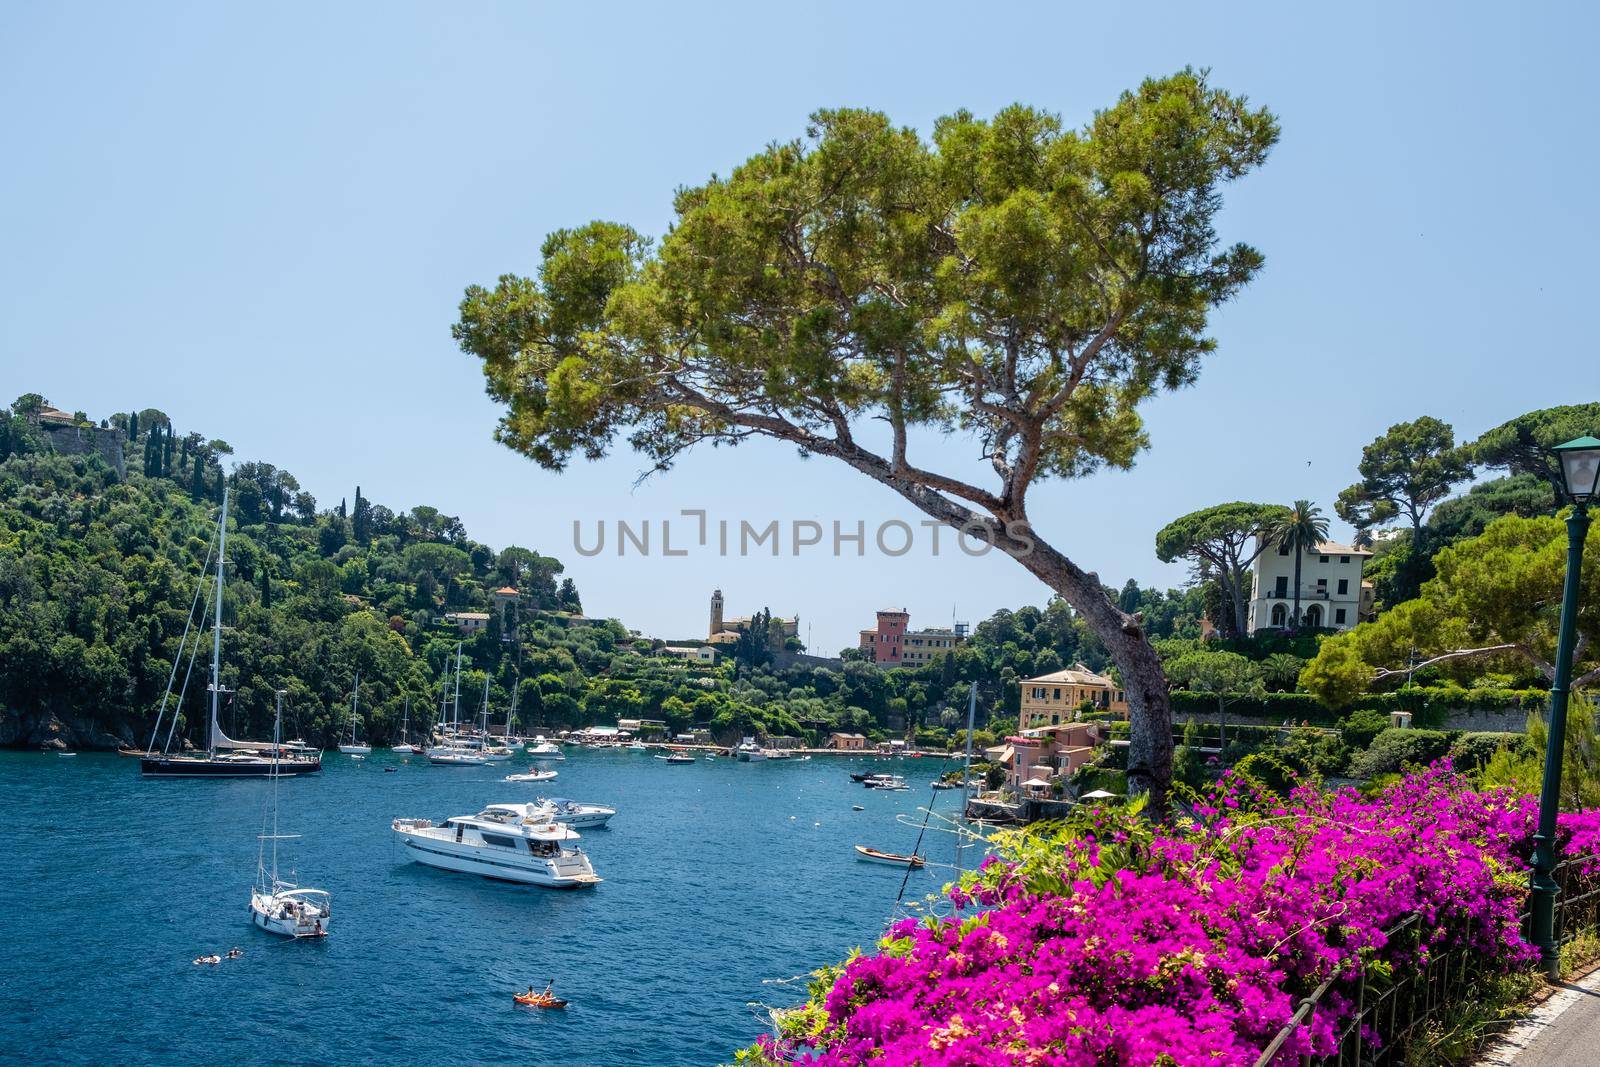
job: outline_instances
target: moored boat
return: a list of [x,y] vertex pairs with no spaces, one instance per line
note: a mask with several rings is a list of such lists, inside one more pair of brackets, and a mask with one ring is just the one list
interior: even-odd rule
[[[216,531],[212,652],[207,748],[203,754],[174,754],[170,752],[184,693],[180,690],[172,721],[158,754],[156,750],[178,669],[204,586],[203,575],[212,557],[208,546],[208,554],[172,667],[147,754],[140,756],[140,774],[152,777],[277,777],[294,776],[320,771],[320,753],[298,751],[286,744],[237,741],[224,734],[219,725],[220,698],[224,691],[220,678],[223,589],[225,584],[226,521],[231,487],[225,487]],[[189,653],[191,666],[199,650],[199,635]],[[198,629],[204,630],[204,611]]]
[[588,829],[604,827],[616,813],[616,809],[601,805],[581,803],[564,798],[537,798],[530,809],[535,808],[544,816],[575,829]]
[[352,699],[350,717],[350,740],[346,743],[340,743],[338,747],[339,751],[344,754],[365,756],[370,754],[372,750],[370,744],[357,741],[357,727],[359,720],[359,689],[361,674],[359,669],[355,675],[352,691]]
[[[252,889],[249,908],[252,925],[267,932],[290,938],[322,937],[328,935],[331,918],[331,894],[324,890],[299,886],[279,878],[279,841],[296,839],[299,835],[279,834],[278,822],[277,768],[281,761],[281,747],[275,745],[273,758],[274,768],[270,798],[271,811],[270,832],[260,835],[256,886]],[[283,692],[278,691],[273,742],[278,741],[281,729]],[[271,840],[270,875],[266,860],[266,843]]]
[[914,868],[922,868],[925,864],[924,859],[918,855],[902,855],[885,852],[862,845],[854,845],[859,859],[877,863]]
[[488,878],[553,888],[590,888],[602,882],[583,850],[574,844],[581,836],[567,826],[528,817],[520,805],[492,804],[474,816],[451,817],[438,827],[426,819],[396,818],[391,827],[405,845],[414,861],[446,871],[475,874]]

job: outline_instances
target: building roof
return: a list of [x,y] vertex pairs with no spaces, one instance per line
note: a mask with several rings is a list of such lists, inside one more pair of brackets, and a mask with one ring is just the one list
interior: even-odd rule
[[445,616],[446,619],[459,620],[478,620],[487,621],[490,617],[490,613],[478,612],[448,612]]
[[505,586],[494,591],[495,595],[514,596],[520,596],[519,592],[515,587]]
[[79,421],[74,415],[49,406],[39,408],[36,414],[38,418],[43,421],[74,423]]
[[840,738],[855,740],[865,740],[864,735],[858,733],[842,732],[834,732],[829,736]]
[[1317,547],[1318,554],[1329,555],[1350,555],[1371,556],[1373,552],[1366,550],[1334,542],[1322,542]]
[[1074,667],[1023,680],[1022,685],[1034,683],[1044,684],[1059,683],[1116,688],[1116,684],[1110,677],[1092,672],[1081,664],[1074,665]]
[[1092,722],[1067,722],[1056,724],[1028,728],[1020,731],[1021,736],[1029,738],[1038,738],[1047,735],[1058,735],[1063,732],[1069,732],[1075,730],[1088,730],[1092,732],[1097,732],[1097,724]]

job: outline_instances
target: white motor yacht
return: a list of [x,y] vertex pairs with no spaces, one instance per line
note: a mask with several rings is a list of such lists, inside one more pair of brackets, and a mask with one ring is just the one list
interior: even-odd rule
[[781,749],[768,749],[763,751],[766,758],[772,760],[788,760],[792,758],[792,754],[789,751]]
[[437,827],[427,819],[396,818],[391,825],[415,861],[444,870],[472,874],[495,879],[554,888],[593,887],[601,882],[585,852],[573,845],[581,836],[566,826],[528,812],[529,805],[492,804],[476,815],[452,817]]
[[745,737],[735,749],[734,753],[738,761],[743,762],[765,761],[769,756],[757,743],[754,737]]
[[533,805],[526,806],[538,811],[552,820],[576,829],[590,829],[604,827],[616,813],[616,809],[596,804],[579,803],[565,798],[537,798]]
[[527,745],[525,750],[528,754],[536,757],[541,760],[550,761],[559,761],[564,760],[564,754],[559,746],[542,738],[536,738],[534,742]]

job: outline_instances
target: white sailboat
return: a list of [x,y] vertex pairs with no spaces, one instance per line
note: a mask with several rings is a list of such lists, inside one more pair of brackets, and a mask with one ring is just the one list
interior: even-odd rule
[[[157,748],[179,664],[202,597],[204,573],[213,557],[209,549],[179,647],[179,654],[174,658],[148,751],[139,759],[142,776],[179,777],[286,777],[320,771],[322,754],[303,745],[280,745],[276,736],[272,743],[241,741],[228,737],[219,726],[220,697],[227,691],[221,682],[222,620],[228,510],[231,488],[224,489],[214,544],[216,565],[214,584],[215,603],[212,618],[213,629],[209,692],[209,721],[204,754],[186,755],[172,752],[173,739],[180,716],[175,706],[163,743]],[[176,699],[179,707],[200,646],[199,632],[189,653],[189,666]],[[204,629],[205,615],[202,611],[198,629]]]
[[413,753],[417,752],[416,747],[409,742],[409,709],[411,698],[407,695],[404,707],[402,727],[402,743],[391,746],[391,750],[396,752]]
[[368,755],[372,752],[370,744],[359,743],[357,739],[357,726],[358,722],[360,670],[357,670],[352,694],[351,717],[351,733],[349,742],[339,744],[339,751],[346,754],[361,755]]
[[[300,835],[278,833],[278,783],[282,700],[284,692],[277,692],[277,712],[275,718],[271,782],[271,832],[260,835],[256,884],[251,893],[250,910],[252,925],[271,933],[290,938],[322,937],[328,935],[331,917],[331,894],[324,890],[299,886],[279,878],[278,841],[296,839]],[[271,864],[269,873],[266,857],[266,844],[271,841]]]
[[480,751],[486,762],[504,762],[512,759],[513,751],[505,745],[493,743],[489,730],[489,677],[486,672],[482,696],[480,716]]
[[[449,722],[441,728],[443,739],[442,743],[428,747],[425,753],[431,765],[442,766],[481,766],[488,762],[480,749],[463,744],[459,737],[459,706],[462,659],[462,643],[458,642],[457,648],[453,697],[449,699],[450,715]],[[441,702],[441,722],[443,722],[446,699],[442,693]],[[448,686],[448,674],[445,682]]]

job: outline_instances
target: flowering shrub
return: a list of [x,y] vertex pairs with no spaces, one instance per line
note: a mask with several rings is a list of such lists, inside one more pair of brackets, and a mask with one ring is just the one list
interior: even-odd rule
[[[947,894],[964,916],[898,922],[872,953],[820,974],[809,1004],[781,1017],[779,1029],[743,1055],[758,1063],[973,1065],[1248,1065],[1292,1018],[1298,1000],[1322,982],[1423,962],[1430,953],[1466,947],[1507,968],[1534,956],[1519,931],[1535,817],[1534,799],[1504,791],[1478,792],[1441,762],[1372,795],[1299,787],[1286,802],[1233,773],[1208,790],[1192,821],[1176,828],[1152,828],[1132,810],[1094,811],[1053,830],[1002,834],[996,855]],[[1280,1059],[1331,1051],[1335,1032],[1354,1007],[1334,994],[1324,999],[1311,1029],[1299,1031]],[[1572,854],[1600,851],[1600,812],[1562,816],[1562,848]],[[1383,932],[1411,912],[1420,912],[1426,941],[1391,944]]]

